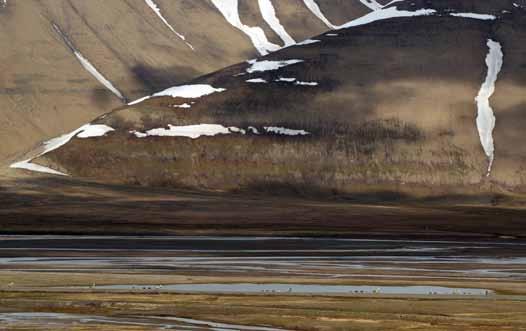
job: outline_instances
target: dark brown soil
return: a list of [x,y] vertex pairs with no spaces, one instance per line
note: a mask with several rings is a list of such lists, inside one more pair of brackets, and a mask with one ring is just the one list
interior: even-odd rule
[[183,191],[164,188],[146,188],[138,186],[111,185],[58,178],[43,178],[6,182],[0,189],[0,234],[77,234],[194,235],[199,234],[218,235],[289,235],[417,238],[460,238],[493,239],[503,236],[522,238],[526,236],[526,210],[522,208],[523,202],[499,196],[443,197],[432,200],[425,200],[379,192],[375,194],[342,196],[331,198],[305,194],[301,197],[292,197],[289,192],[277,192],[272,196],[258,192],[220,193]]

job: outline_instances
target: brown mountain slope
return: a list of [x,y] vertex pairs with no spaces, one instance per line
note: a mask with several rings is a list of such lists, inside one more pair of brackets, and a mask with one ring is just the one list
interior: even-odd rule
[[[171,92],[185,97],[154,97],[113,112],[93,122],[116,130],[87,139],[74,138],[64,146],[39,158],[34,162],[72,175],[122,183],[134,183],[215,190],[269,189],[273,193],[277,188],[344,193],[391,191],[415,195],[467,194],[489,192],[526,193],[525,153],[517,146],[525,137],[518,124],[523,119],[524,88],[525,44],[521,42],[526,28],[523,9],[516,8],[494,20],[476,19],[437,14],[426,16],[394,18],[343,29],[316,37],[317,42],[287,48],[254,61],[242,63],[192,81],[184,90],[207,90],[208,95],[193,99],[179,88]],[[477,106],[474,100],[487,76],[488,39],[500,44],[504,57],[501,75],[496,82],[496,93],[490,101],[498,121],[494,132],[496,155],[493,169],[487,177],[489,160],[482,147],[476,122]],[[204,130],[196,140],[184,136]],[[211,127],[187,125],[215,124]],[[513,140],[507,144],[502,137]]]
[[[3,143],[0,149],[0,163],[4,165],[16,155],[33,147],[39,142],[69,130],[121,104],[120,100],[83,67],[72,51],[76,49],[88,61],[127,99],[133,99],[258,55],[258,51],[246,34],[229,23],[211,0],[154,0],[153,4],[160,10],[162,20],[145,0],[10,0],[0,7],[0,83],[0,138]],[[329,28],[306,7],[302,0],[272,0],[277,17],[291,37],[298,41],[325,31]],[[268,40],[282,47],[284,43],[265,20],[256,0],[239,0],[240,19],[243,24],[261,28]],[[364,7],[338,5],[339,9],[327,11],[327,17],[336,22],[348,21],[370,10]],[[330,9],[330,2],[324,1],[323,9]]]

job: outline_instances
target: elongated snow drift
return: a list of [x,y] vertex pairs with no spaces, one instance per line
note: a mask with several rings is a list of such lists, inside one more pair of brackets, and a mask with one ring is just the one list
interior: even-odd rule
[[488,39],[487,45],[489,49],[486,59],[486,64],[488,68],[486,79],[482,85],[480,91],[475,99],[477,104],[478,112],[476,122],[482,146],[489,160],[488,171],[487,175],[490,175],[494,159],[494,150],[493,131],[495,127],[496,119],[494,115],[493,110],[490,105],[490,98],[493,94],[495,90],[495,85],[503,64],[503,56],[501,44],[493,40]]
[[36,156],[32,158],[11,164],[9,168],[19,169],[23,169],[31,171],[52,174],[54,175],[69,176],[66,174],[55,170],[32,162],[33,160],[50,152],[58,149],[66,144],[75,137],[81,138],[83,139],[103,136],[109,132],[114,131],[114,129],[106,125],[94,124],[86,124],[71,132],[44,142],[42,146],[43,150]]
[[92,75],[99,82],[116,96],[123,101],[125,101],[125,97],[98,69],[77,49],[73,43],[57,24],[51,23],[53,28],[62,39],[66,45],[71,51],[75,56],[84,69]]

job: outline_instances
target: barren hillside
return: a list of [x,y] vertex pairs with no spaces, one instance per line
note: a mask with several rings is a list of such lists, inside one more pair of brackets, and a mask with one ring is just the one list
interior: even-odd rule
[[68,131],[130,100],[188,80],[229,65],[273,51],[329,29],[329,25],[342,23],[367,13],[372,10],[358,1],[248,0],[40,0],[6,0],[0,7],[0,113],[0,137],[2,144],[0,151],[0,163],[5,164],[14,157],[34,147],[39,142]]
[[513,3],[499,14],[464,12],[464,7],[404,9],[394,6],[380,10],[301,43],[219,71],[131,103],[54,142],[46,146],[48,152],[33,161],[56,173],[123,183],[133,183],[214,190],[305,190],[328,193],[391,192],[419,195],[474,194],[490,192],[522,193],[526,187],[525,153],[519,145],[525,138],[521,126],[526,98],[524,93],[525,43],[526,20],[524,8]]

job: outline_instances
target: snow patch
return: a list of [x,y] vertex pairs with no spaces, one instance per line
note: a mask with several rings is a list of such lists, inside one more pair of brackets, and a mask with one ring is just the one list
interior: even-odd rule
[[195,84],[193,85],[185,85],[173,87],[157,93],[153,94],[154,97],[161,96],[166,96],[186,98],[197,98],[219,92],[223,92],[227,90],[223,88],[216,88],[210,85],[204,84]]
[[66,45],[71,51],[86,71],[87,71],[96,79],[109,90],[120,99],[124,101],[125,99],[122,93],[107,79],[88,61],[88,59],[83,56],[68,37],[56,23],[52,23],[53,28],[62,39]]
[[142,102],[151,98],[151,96],[146,96],[144,97],[143,97],[134,101],[128,103],[127,105],[131,106]]
[[475,19],[482,20],[495,20],[497,17],[493,15],[486,14],[468,13],[451,13],[450,15],[455,17],[459,17]]
[[173,105],[174,108],[182,108],[186,109],[191,108],[191,105],[187,103],[182,103],[184,104],[177,105]]
[[374,0],[359,0],[361,3],[370,9],[374,11],[375,10],[379,10],[383,8],[383,6]]
[[189,43],[186,41],[186,37],[183,35],[177,32],[174,28],[166,19],[162,14],[160,9],[156,3],[152,0],[144,0],[145,2],[152,10],[171,31],[178,37],[185,42],[185,43],[188,47],[194,51],[195,51],[194,47]]
[[303,41],[296,44],[297,45],[301,46],[303,45],[307,45],[322,42],[319,40],[311,39],[307,39]]
[[295,85],[306,86],[317,86],[320,84],[317,82],[307,82],[301,81],[297,81],[296,80]]
[[251,40],[254,46],[261,55],[266,55],[270,52],[276,51],[280,49],[278,45],[271,43],[267,38],[264,31],[259,27],[251,27],[246,25],[241,22],[238,9],[238,0],[211,0],[212,2],[230,24],[245,33]]
[[31,164],[31,160],[27,160],[19,162],[18,162],[11,165],[10,168],[27,170],[35,172],[45,173],[50,174],[64,176],[68,176],[67,174],[57,171],[47,167],[32,163]]
[[196,139],[202,136],[214,136],[220,134],[229,134],[231,133],[230,129],[221,125],[217,124],[197,124],[199,125],[194,125],[178,126],[168,125],[168,129],[164,128],[158,128],[149,130],[144,133],[133,131],[131,132],[138,138],[144,138],[149,136],[172,137],[186,137]]
[[435,14],[437,10],[429,9],[423,9],[412,11],[399,10],[395,7],[391,7],[389,8],[377,10],[354,20],[344,24],[337,28],[346,28],[358,26],[368,24],[377,21],[394,18],[401,17],[426,16]]
[[395,3],[407,1],[405,0],[394,0],[382,6],[385,8],[390,6]]
[[[212,136],[230,134],[240,134],[245,135],[248,133],[259,135],[260,133],[256,127],[250,126],[245,130],[245,129],[232,126],[228,127],[218,124],[199,124],[195,125],[190,125],[180,126],[168,125],[168,128],[157,128],[149,130],[145,132],[133,131],[129,132],[139,138],[145,138],[153,136],[162,137],[185,137],[193,139],[199,138],[202,136]],[[304,130],[296,130],[283,127],[278,127],[268,126],[263,128],[265,133],[272,134],[292,136],[300,136],[309,135],[310,133]]]
[[254,78],[256,79],[252,79],[246,80],[246,82],[251,83],[268,83],[265,79],[259,78]]
[[275,134],[292,136],[305,135],[309,135],[310,133],[304,130],[297,130],[281,127],[264,127],[264,128],[267,133],[271,133]]
[[248,131],[253,133],[254,134],[258,135],[260,134],[258,129],[252,126],[249,126],[247,130]]
[[103,136],[107,133],[112,131],[116,131],[114,129],[106,125],[88,125],[83,131],[79,133],[76,137],[84,139],[86,138],[90,138]]
[[216,88],[210,85],[204,84],[195,84],[191,85],[184,85],[180,86],[172,87],[160,92],[155,93],[151,96],[147,96],[131,102],[127,105],[134,105],[144,101],[153,97],[170,96],[174,98],[178,97],[183,98],[198,98],[215,93],[219,93],[227,90],[223,88]]
[[283,77],[279,77],[279,78],[274,81],[277,82],[283,82],[294,83],[294,85],[301,86],[317,86],[320,84],[317,82],[312,82],[298,81],[297,78],[291,78]]
[[280,77],[274,81],[279,82],[295,82],[296,80],[296,78],[288,78],[284,77]]
[[65,145],[73,138],[84,133],[85,133],[81,138],[86,138],[98,136],[102,136],[110,131],[114,131],[114,129],[105,125],[96,125],[86,124],[71,132],[49,140],[43,143],[43,151],[33,158],[11,164],[10,168],[24,169],[27,170],[57,175],[67,176],[69,175],[63,173],[31,162],[33,160],[59,148]]
[[83,67],[94,77],[109,90],[119,98],[123,101],[125,99],[121,92],[108,80],[79,52],[75,50],[74,54],[77,58]]
[[276,14],[276,12],[271,0],[258,0],[260,10],[263,17],[265,21],[272,29],[282,40],[285,46],[289,46],[295,44],[295,41],[286,30],[280,21]]
[[228,128],[230,132],[235,133],[239,133],[244,135],[246,134],[246,130],[240,128],[234,127],[230,127]]
[[308,9],[319,19],[326,25],[331,29],[336,29],[337,27],[330,22],[325,16],[322,12],[315,0],[304,0],[304,2]]
[[258,61],[253,60],[248,62],[252,65],[245,70],[249,73],[271,71],[280,69],[280,68],[299,63],[304,62],[303,60],[295,59],[290,59],[292,60],[272,61],[268,60]]
[[488,69],[486,78],[475,100],[477,104],[478,112],[476,122],[482,146],[488,158],[489,162],[487,175],[490,175],[494,159],[494,150],[493,131],[495,127],[496,118],[495,117],[489,101],[495,90],[495,85],[499,74],[503,64],[503,56],[501,44],[488,38],[487,44],[489,51],[485,61]]

